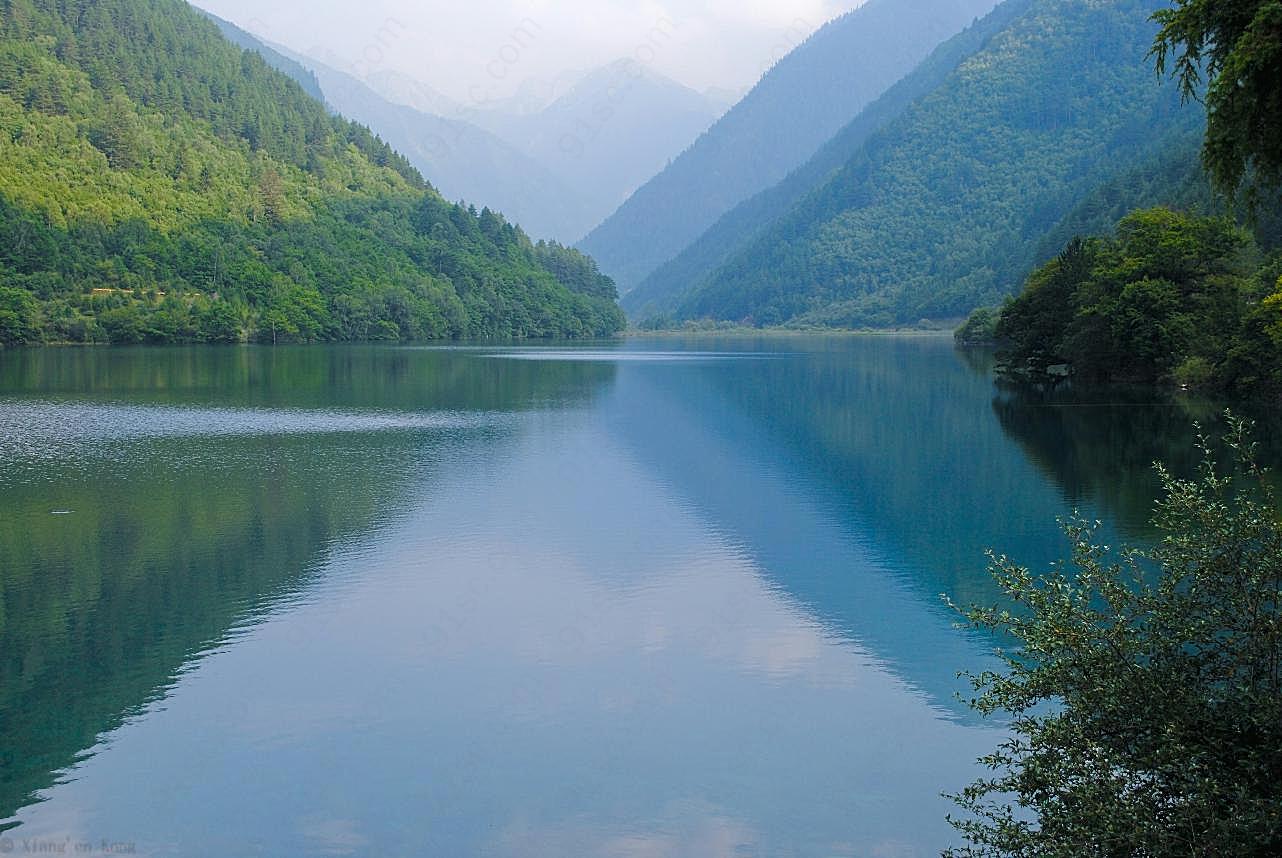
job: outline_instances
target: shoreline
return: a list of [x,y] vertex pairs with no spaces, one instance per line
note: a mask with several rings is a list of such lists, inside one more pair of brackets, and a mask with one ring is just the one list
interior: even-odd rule
[[576,339],[538,338],[491,340],[453,339],[421,340],[346,340],[268,343],[252,342],[205,342],[129,343],[54,341],[38,343],[0,344],[0,352],[51,348],[60,349],[162,349],[201,347],[220,348],[256,347],[261,348],[294,348],[314,346],[438,346],[443,347],[467,345],[524,345],[529,346],[603,343],[645,339],[760,337],[784,338],[819,337],[918,337],[925,338],[954,337],[951,330],[924,330],[919,328],[855,329],[844,328],[818,329],[760,328],[737,327],[705,330],[667,330],[651,331],[629,329],[611,336]]

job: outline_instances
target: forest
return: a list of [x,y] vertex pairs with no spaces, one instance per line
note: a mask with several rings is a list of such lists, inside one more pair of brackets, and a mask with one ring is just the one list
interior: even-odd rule
[[1023,292],[999,311],[976,311],[961,338],[986,339],[983,328],[991,326],[991,338],[1001,344],[1001,367],[1007,375],[1042,378],[1049,367],[1063,366],[1084,382],[1167,382],[1189,387],[1218,388],[1246,394],[1282,387],[1282,370],[1275,359],[1282,344],[1282,257],[1265,258],[1251,236],[1226,217],[1198,217],[1160,207],[1133,212],[1121,220],[1112,236],[1073,239],[1057,257],[1031,275]]
[[622,296],[622,304],[629,317],[654,328],[672,324],[674,311],[691,285],[699,283],[737,255],[746,251],[782,215],[800,203],[859,152],[874,133],[909,109],[917,101],[944,83],[963,62],[986,46],[989,41],[1027,11],[1035,0],[1009,0],[939,46],[924,62],[882,94],[804,163],[779,183],[747,199],[728,212],[678,254],[650,274],[642,283]]
[[739,253],[691,289],[676,307],[676,319],[716,318],[771,325],[884,328],[962,316],[979,303],[992,303],[1012,292],[1035,263],[1038,240],[1091,191],[1162,144],[1170,134],[1197,127],[1201,118],[1195,106],[1183,104],[1178,86],[1159,84],[1147,56],[1155,33],[1152,0],[1094,3],[1081,0],[1046,0],[1032,6],[951,72],[943,83],[872,135],[852,159]]
[[601,336],[615,333],[625,324],[610,280],[579,252],[551,243],[535,243],[498,213],[447,203],[408,162],[365,128],[332,115],[294,81],[222,38],[214,23],[179,0],[2,0],[0,21],[0,344],[55,342],[302,342],[344,340]]

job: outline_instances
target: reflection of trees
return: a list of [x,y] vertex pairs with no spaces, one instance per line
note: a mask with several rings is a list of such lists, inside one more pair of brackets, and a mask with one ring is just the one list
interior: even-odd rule
[[[1094,504],[1107,511],[1127,534],[1142,535],[1150,533],[1149,524],[1160,485],[1153,467],[1159,461],[1180,475],[1191,475],[1200,457],[1196,449],[1196,423],[1210,436],[1218,436],[1222,426],[1222,405],[1194,397],[1171,394],[1149,388],[1141,389],[1110,388],[1099,390],[1065,388],[1049,391],[1005,384],[991,405],[1003,431],[1014,440],[1038,469],[1059,486],[1072,505]],[[1269,416],[1261,414],[1259,437],[1267,443],[1278,435],[1270,430]],[[1263,451],[1265,461],[1276,461],[1277,450],[1267,447]]]
[[957,358],[969,369],[978,375],[990,378],[996,365],[996,355],[993,348],[969,346],[956,349]]
[[1039,563],[1054,556],[1045,541],[1062,509],[1058,499],[1012,450],[987,409],[992,378],[959,361],[951,341],[941,338],[848,338],[796,360],[765,361],[755,380],[729,374],[719,376],[719,394],[771,433],[775,456],[786,455],[829,499],[830,507],[852,525],[872,532],[878,549],[932,605],[945,592],[960,600],[990,601],[998,595],[985,573],[984,551],[997,545]]
[[[11,815],[37,790],[51,785],[51,773],[68,766],[103,733],[165,692],[180,667],[223,639],[232,627],[303,586],[328,546],[365,531],[404,488],[410,473],[380,473],[374,485],[365,469],[390,451],[385,439],[365,438],[359,451],[337,439],[309,437],[223,442],[216,463],[202,452],[208,438],[142,445],[127,462],[70,465],[56,479],[5,487],[0,518],[0,566],[4,611],[0,634],[0,707],[4,755],[0,760],[0,819]],[[327,462],[325,469],[298,464],[316,456]],[[68,516],[49,515],[52,509],[75,510]]]
[[0,362],[0,390],[31,396],[67,397],[181,405],[226,404],[255,407],[321,408],[339,409],[507,411],[549,406],[583,404],[613,378],[615,366],[606,362],[556,362],[483,359],[474,351],[353,346],[249,347],[220,348],[46,349],[9,351]]
[[[494,443],[494,432],[453,436],[404,432],[223,438],[187,437],[130,442],[112,453],[24,463],[30,480],[0,473],[0,820],[11,816],[106,733],[165,693],[183,666],[222,642],[237,625],[250,621],[312,583],[317,568],[332,547],[358,537],[388,518],[410,489],[428,477],[440,444]],[[613,367],[605,364],[525,364],[437,352],[318,348],[273,352],[256,349],[8,353],[0,370],[0,389],[45,397],[71,393],[83,384],[90,395],[175,404],[196,401],[244,401],[288,407],[338,406],[389,409],[511,410],[586,401],[612,379]]]

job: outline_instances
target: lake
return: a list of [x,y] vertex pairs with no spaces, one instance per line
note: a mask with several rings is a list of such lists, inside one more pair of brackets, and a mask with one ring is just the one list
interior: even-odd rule
[[1034,395],[996,389],[986,354],[956,352],[946,337],[642,338],[587,346],[349,347],[0,351],[0,849],[160,855],[723,856],[926,856],[955,841],[940,791],[962,787],[1003,733],[959,704],[957,671],[991,666],[992,641],[958,629],[943,600],[994,602],[983,551],[993,547],[1039,569],[1064,553],[1056,519],[1075,510],[1101,521],[1106,540],[1145,540],[1157,458],[1188,467],[1195,419],[1213,420],[1214,408],[1155,396]]

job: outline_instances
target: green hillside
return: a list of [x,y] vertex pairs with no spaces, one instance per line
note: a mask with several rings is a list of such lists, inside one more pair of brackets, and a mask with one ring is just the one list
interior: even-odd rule
[[775,186],[753,196],[722,216],[711,228],[672,259],[648,276],[637,288],[625,294],[622,303],[631,318],[644,322],[668,316],[681,300],[689,285],[700,281],[743,250],[781,216],[827,180],[859,151],[872,134],[900,115],[918,99],[932,92],[966,59],[986,46],[989,40],[1027,10],[1034,0],[1007,0],[990,13],[940,46],[918,67],[884,93],[804,164]]
[[[1167,207],[1183,212],[1206,215],[1228,215],[1231,209],[1223,196],[1216,193],[1199,157],[1202,136],[1199,129],[1191,128],[1171,135],[1152,155],[1129,166],[1092,191],[1052,229],[1041,238],[1036,256],[1038,262],[1052,260],[1074,237],[1110,234],[1117,223],[1134,210]],[[1261,191],[1258,197],[1261,204],[1252,216],[1241,210],[1237,219],[1248,225],[1256,243],[1267,252],[1282,247],[1282,206],[1276,192]]]
[[609,283],[584,256],[554,245],[535,244],[493,212],[463,209],[443,201],[405,160],[361,127],[332,116],[296,82],[222,38],[213,22],[178,0],[0,0],[0,342],[81,341],[145,342],[258,340],[270,342],[384,338],[587,336],[613,333],[623,324]]
[[214,22],[224,37],[242,49],[256,52],[261,55],[268,65],[296,81],[306,93],[319,101],[324,102],[324,94],[315,74],[296,61],[269,47],[251,34],[231,23],[205,10],[193,7]]
[[877,133],[828,182],[781,217],[752,244],[695,287],[676,308],[678,317],[744,320],[757,324],[883,326],[956,316],[1015,291],[1037,260],[1042,238],[1100,184],[1203,121],[1196,105],[1182,105],[1176,85],[1159,86],[1147,56],[1157,27],[1149,20],[1156,0],[1041,0],[951,73],[942,84]]

